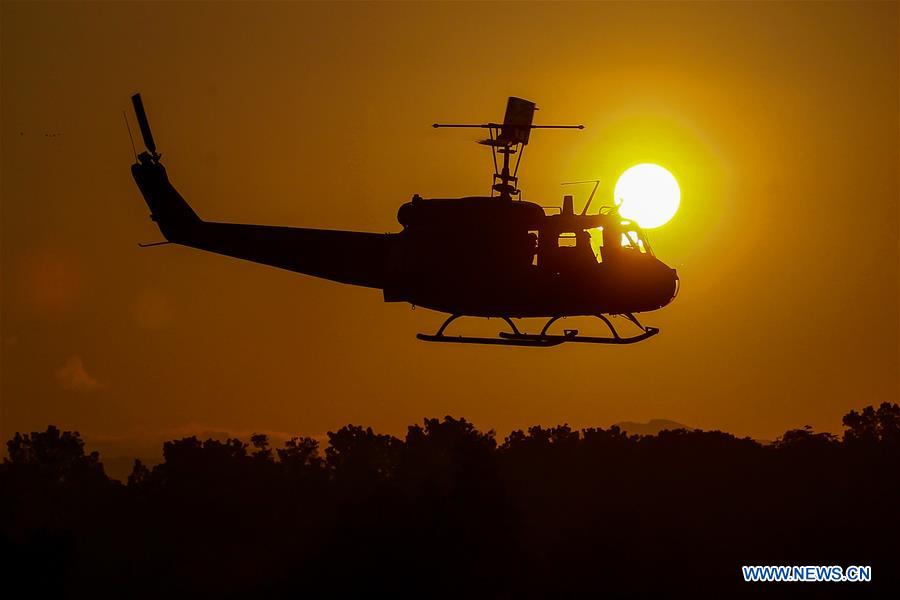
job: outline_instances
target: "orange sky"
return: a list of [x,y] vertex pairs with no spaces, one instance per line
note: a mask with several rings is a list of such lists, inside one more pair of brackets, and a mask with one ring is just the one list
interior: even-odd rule
[[[52,424],[80,430],[89,440],[138,444],[205,430],[317,435],[351,421],[396,434],[425,416],[457,415],[504,435],[512,428],[566,422],[576,428],[659,417],[766,439],[803,424],[837,432],[848,409],[898,398],[898,3],[614,4],[18,4],[2,4],[2,437]],[[642,318],[663,333],[635,347],[564,346],[549,350],[424,344],[414,333],[436,329],[441,315],[383,302],[378,291],[345,286],[180,247],[138,249],[136,243],[160,240],[130,176],[131,152],[121,113],[133,91],[141,90],[171,180],[202,217],[213,220],[396,232],[396,210],[413,194],[442,197],[488,193],[491,160],[471,131],[433,130],[433,121],[478,122],[501,117],[508,94],[538,102],[538,122],[584,122],[584,132],[535,132],[520,171],[526,200],[558,206],[565,181],[602,178],[598,199],[609,203],[617,174],[637,162],[657,162],[673,171],[682,186],[682,209],[671,223],[649,234],[656,254],[679,271],[683,289],[672,306]],[[497,331],[494,321],[469,329]]]

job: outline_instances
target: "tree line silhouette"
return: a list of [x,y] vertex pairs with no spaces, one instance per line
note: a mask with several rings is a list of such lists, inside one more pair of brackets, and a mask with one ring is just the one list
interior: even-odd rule
[[[12,437],[0,471],[0,545],[6,590],[16,581],[36,595],[144,597],[268,597],[320,592],[339,597],[388,593],[394,596],[507,598],[688,593],[693,596],[856,592],[876,596],[898,586],[900,558],[900,405],[887,403],[846,414],[842,438],[805,428],[789,431],[769,446],[718,431],[667,430],[653,436],[631,436],[617,428],[532,427],[497,441],[494,431],[481,432],[463,418],[427,419],[409,427],[404,440],[352,424],[330,433],[323,453],[316,440],[299,436],[274,449],[265,435],[222,441],[192,437],[164,443],[162,464],[149,468],[137,460],[126,484],[106,477],[98,452],[87,453],[79,434],[55,428]],[[744,584],[740,565],[873,565],[872,583]]]

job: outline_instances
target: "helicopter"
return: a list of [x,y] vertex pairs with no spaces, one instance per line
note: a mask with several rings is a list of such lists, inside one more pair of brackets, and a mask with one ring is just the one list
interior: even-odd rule
[[[153,137],[140,93],[131,98],[145,150],[136,155],[130,171],[165,241],[140,246],[177,244],[259,263],[341,283],[383,290],[384,302],[403,302],[450,315],[434,334],[418,333],[419,341],[551,348],[564,343],[631,344],[655,336],[660,329],[642,325],[634,314],[660,309],[674,300],[679,288],[678,274],[655,256],[641,226],[620,216],[617,207],[604,207],[588,215],[599,181],[579,214],[575,212],[572,195],[565,195],[561,207],[548,209],[524,199],[518,185],[518,171],[523,151],[534,129],[583,129],[583,125],[534,125],[535,102],[509,96],[503,123],[433,124],[435,128],[475,128],[488,130],[489,137],[478,142],[491,148],[494,170],[490,196],[424,199],[417,194],[399,208],[397,219],[403,230],[394,234],[211,222],[201,219],[170,182]],[[445,334],[449,324],[462,317],[501,318],[511,329],[492,337]],[[578,316],[596,317],[606,326],[610,335],[586,336],[571,328],[553,334],[550,327],[561,318]],[[525,333],[512,319],[547,318],[539,333]],[[622,316],[639,330],[635,335],[621,335],[609,318]]]

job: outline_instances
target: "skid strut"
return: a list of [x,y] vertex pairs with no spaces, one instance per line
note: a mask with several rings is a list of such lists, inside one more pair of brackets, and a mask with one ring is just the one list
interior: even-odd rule
[[449,336],[444,334],[447,327],[455,320],[466,315],[454,314],[447,318],[435,334],[416,334],[419,340],[434,342],[502,345],[515,346],[550,347],[570,342],[602,344],[632,344],[650,338],[659,332],[658,328],[643,326],[632,313],[621,314],[638,327],[642,331],[638,335],[626,337],[620,335],[608,317],[602,314],[592,315],[602,320],[612,334],[606,337],[586,336],[579,336],[577,330],[568,329],[562,334],[548,334],[549,328],[563,316],[555,316],[550,318],[538,334],[521,333],[509,316],[500,317],[510,326],[511,332],[504,331],[499,333],[499,338],[464,336]]
[[501,331],[500,336],[507,339],[525,339],[540,340],[548,342],[565,343],[570,342],[604,344],[631,344],[639,342],[654,336],[659,332],[659,328],[643,326],[632,313],[625,313],[624,316],[642,331],[639,335],[624,337],[618,333],[611,321],[603,314],[592,315],[602,320],[612,335],[608,337],[586,336],[579,336],[577,330],[564,330],[564,334],[549,334],[548,329],[563,316],[556,316],[549,319],[539,334],[512,334]]
[[454,314],[447,318],[434,335],[420,333],[416,335],[419,340],[433,342],[498,345],[515,346],[546,347],[557,345],[565,340],[547,340],[537,337],[530,337],[520,332],[511,319],[507,316],[501,317],[511,328],[513,332],[502,332],[500,338],[464,336],[448,336],[443,333],[452,321],[466,315]]

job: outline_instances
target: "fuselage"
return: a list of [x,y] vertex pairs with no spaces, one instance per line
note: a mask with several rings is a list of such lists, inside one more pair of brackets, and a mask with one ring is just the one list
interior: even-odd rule
[[444,312],[477,316],[537,317],[632,313],[655,310],[669,303],[677,292],[677,273],[654,256],[639,228],[614,214],[576,215],[570,212],[548,215],[539,204],[496,197],[473,197],[454,199],[414,199],[400,207],[397,220],[405,227],[397,237],[388,269],[389,280],[385,286],[385,300],[406,302]]
[[[200,219],[171,184],[159,159],[145,154],[132,168],[133,175],[163,235],[170,242],[348,284],[382,289],[386,301],[399,301],[447,313],[489,317],[541,317],[636,313],[658,309],[670,302],[678,289],[676,272],[654,257],[640,229],[613,214],[584,215],[562,214],[547,215],[538,204],[497,197],[476,197],[426,200],[417,196],[398,210],[401,232],[388,234],[210,222]],[[600,234],[602,247],[593,250],[590,236]]]

